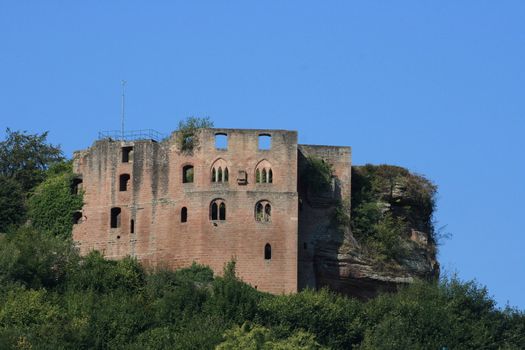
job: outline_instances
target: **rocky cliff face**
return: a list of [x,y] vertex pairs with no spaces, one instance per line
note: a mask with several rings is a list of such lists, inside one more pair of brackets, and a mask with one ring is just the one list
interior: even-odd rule
[[[439,265],[436,259],[436,244],[432,218],[436,188],[430,181],[403,168],[385,165],[377,166],[352,167],[352,203],[332,203],[323,207],[316,207],[319,195],[306,191],[305,215],[319,219],[319,233],[316,238],[314,248],[314,266],[316,287],[328,286],[332,289],[347,294],[366,299],[374,296],[380,291],[393,291],[399,286],[413,281],[418,278],[425,279],[437,278],[439,271]],[[347,214],[351,204],[351,219]]]

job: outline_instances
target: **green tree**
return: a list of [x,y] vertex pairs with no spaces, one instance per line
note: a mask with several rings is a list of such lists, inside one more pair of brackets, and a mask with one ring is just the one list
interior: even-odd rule
[[59,146],[55,146],[47,143],[48,132],[44,132],[40,134],[29,134],[24,131],[13,131],[7,128],[5,140],[0,142],[0,175],[16,180],[25,192],[29,191],[39,183],[44,180],[46,171],[51,165],[64,159],[62,152]]
[[268,328],[255,324],[246,322],[241,326],[236,326],[226,332],[224,341],[216,347],[216,350],[311,350],[324,349],[320,344],[315,341],[315,337],[311,334],[304,331],[300,330],[283,339],[278,339]]
[[22,223],[25,217],[25,195],[21,186],[16,180],[0,175],[0,232],[7,232],[9,227],[18,225]]
[[194,148],[198,147],[199,142],[197,133],[199,129],[206,128],[212,128],[214,124],[209,117],[202,118],[200,117],[195,117],[191,116],[184,120],[179,121],[178,128],[177,127],[178,143],[181,151],[186,152],[191,152]]
[[41,233],[30,227],[22,227],[13,232],[0,238],[0,284],[9,283],[18,283],[32,288],[49,287],[53,287],[61,284],[65,279],[70,267],[78,262],[78,255],[73,247],[72,242],[46,234]]

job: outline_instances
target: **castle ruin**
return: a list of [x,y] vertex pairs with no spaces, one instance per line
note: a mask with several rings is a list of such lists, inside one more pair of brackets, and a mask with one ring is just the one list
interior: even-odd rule
[[[75,152],[74,157],[75,186],[84,192],[84,207],[74,217],[73,237],[83,255],[97,249],[110,259],[118,259],[130,255],[148,266],[173,268],[187,267],[194,262],[207,265],[220,275],[225,264],[233,259],[237,262],[236,271],[240,278],[260,290],[278,294],[294,292],[306,287],[319,287],[315,245],[322,235],[326,235],[334,203],[349,202],[351,193],[351,147],[297,145],[297,131],[228,129],[198,129],[191,148],[186,149],[177,132],[160,142],[150,139],[129,141],[106,138],[98,140],[87,150]],[[321,159],[332,167],[332,183],[329,190],[314,194],[304,185],[306,161],[313,157]]]

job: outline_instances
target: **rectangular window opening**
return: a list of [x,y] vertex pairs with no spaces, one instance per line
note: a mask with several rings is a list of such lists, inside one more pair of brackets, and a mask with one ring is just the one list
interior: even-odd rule
[[227,150],[228,148],[228,138],[227,134],[223,133],[218,133],[216,134],[215,135],[215,148],[219,150]]
[[258,137],[258,149],[261,150],[270,150],[271,148],[271,135],[267,134],[260,134]]
[[132,146],[128,146],[126,147],[122,147],[122,162],[125,163],[131,162],[133,157],[133,148]]

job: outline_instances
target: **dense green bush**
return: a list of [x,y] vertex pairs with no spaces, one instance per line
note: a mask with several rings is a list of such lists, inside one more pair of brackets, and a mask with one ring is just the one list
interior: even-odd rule
[[61,163],[52,168],[48,171],[46,180],[38,185],[29,199],[29,216],[32,226],[44,232],[63,237],[69,237],[73,226],[73,214],[82,208],[83,200],[82,193],[75,194],[72,190],[72,182],[75,176],[72,172],[72,168],[70,163]]
[[118,261],[107,260],[95,252],[80,258],[69,241],[25,227],[0,238],[0,349],[215,349],[241,348],[266,349],[439,349],[442,345],[454,349],[520,349],[525,342],[525,314],[512,309],[499,310],[485,289],[472,282],[462,282],[454,278],[443,280],[439,283],[418,282],[403,288],[397,294],[386,294],[367,302],[359,301],[324,290],[319,291],[307,290],[291,295],[271,295],[259,292],[235,277],[235,263],[228,264],[222,277],[214,277],[210,268],[195,264],[187,269],[147,271],[134,259],[128,258]]

